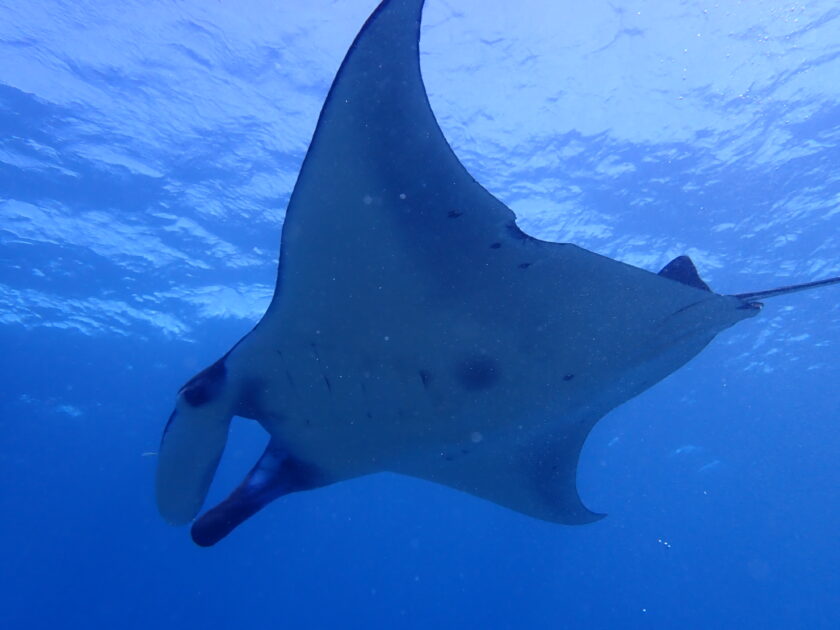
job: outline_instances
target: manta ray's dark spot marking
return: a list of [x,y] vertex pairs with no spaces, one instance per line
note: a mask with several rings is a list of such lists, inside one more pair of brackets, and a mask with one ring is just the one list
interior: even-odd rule
[[183,398],[190,406],[197,407],[201,406],[211,401],[218,395],[221,390],[225,380],[227,371],[225,364],[224,358],[222,358],[198,374],[185,384],[180,390],[180,394]]
[[575,376],[575,374],[569,373],[568,373],[564,375],[563,380],[566,381],[571,381]]
[[325,375],[323,375],[323,379],[326,386],[329,392],[331,393],[332,391],[331,383],[329,378]]
[[526,269],[531,266],[532,263],[528,262],[523,263],[519,264],[519,268],[524,269]]
[[428,389],[431,381],[431,375],[428,371],[424,370],[419,370],[418,374],[423,385],[425,389]]
[[457,218],[463,215],[463,212],[456,210],[452,210],[447,213],[448,218]]
[[459,383],[465,390],[476,391],[487,389],[495,385],[499,378],[499,370],[496,362],[492,357],[479,355],[458,363],[455,369],[455,376]]
[[494,249],[498,249],[501,247],[501,243],[499,242],[495,242],[490,245],[490,248]]

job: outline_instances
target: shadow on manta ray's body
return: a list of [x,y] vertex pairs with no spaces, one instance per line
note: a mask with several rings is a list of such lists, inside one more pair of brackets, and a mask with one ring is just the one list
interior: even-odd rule
[[162,439],[157,476],[157,504],[164,519],[179,525],[193,520],[200,510],[226,442],[232,416],[257,419],[271,436],[265,453],[231,496],[193,523],[192,537],[202,547],[215,544],[243,521],[280,496],[384,470],[438,482],[546,521],[577,525],[601,518],[583,505],[576,490],[576,467],[584,440],[597,419],[681,367],[726,328],[759,312],[757,299],[840,282],[840,278],[738,295],[717,295],[709,289],[686,256],[677,258],[656,274],[615,261],[570,244],[543,242],[520,232],[512,212],[471,178],[449,147],[429,106],[420,72],[418,48],[422,0],[384,0],[368,20],[348,52],[329,93],[290,200],[283,229],[276,292],[264,317],[231,351],[182,387]]

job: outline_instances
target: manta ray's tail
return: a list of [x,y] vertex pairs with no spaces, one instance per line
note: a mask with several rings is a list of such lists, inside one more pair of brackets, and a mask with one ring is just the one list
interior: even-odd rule
[[750,301],[764,299],[768,298],[830,285],[835,284],[840,284],[840,277],[836,277],[827,279],[805,283],[780,287],[772,289],[738,294],[733,296],[745,301]]
[[[702,290],[711,291],[708,285],[703,281],[690,257],[683,255],[674,259],[658,272],[659,275]],[[732,296],[747,302],[774,297],[787,294],[840,283],[840,276],[827,279],[798,284],[779,287],[773,289],[736,294]]]

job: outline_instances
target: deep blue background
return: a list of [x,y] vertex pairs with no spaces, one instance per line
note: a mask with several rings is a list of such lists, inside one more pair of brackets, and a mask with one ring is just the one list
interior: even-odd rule
[[[584,448],[579,483],[586,504],[610,516],[596,525],[573,528],[542,523],[442,487],[385,474],[281,499],[212,550],[195,548],[184,529],[170,528],[157,516],[153,499],[154,454],[177,387],[248,331],[270,297],[283,210],[333,72],[375,1],[225,3],[8,1],[0,5],[0,244],[0,624],[12,628],[341,627],[840,628],[838,453],[840,305],[837,288],[774,299],[760,316],[726,332],[690,365],[601,421]],[[829,0],[801,5],[759,2],[722,8],[689,1],[666,10],[656,3],[572,6],[567,3],[428,0],[422,43],[425,79],[443,129],[472,173],[518,212],[523,228],[546,239],[569,240],[651,270],[687,251],[716,290],[732,293],[840,274],[840,53],[836,38],[840,13]],[[260,429],[238,421],[210,499],[221,498],[264,447]]]

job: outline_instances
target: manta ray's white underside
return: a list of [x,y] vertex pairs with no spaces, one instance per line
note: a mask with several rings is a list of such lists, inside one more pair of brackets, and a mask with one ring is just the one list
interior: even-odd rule
[[380,471],[392,471],[435,481],[544,520],[574,524],[598,519],[580,502],[575,485],[576,462],[587,433],[606,412],[656,383],[694,356],[720,331],[760,310],[749,298],[717,295],[708,290],[685,257],[656,274],[605,258],[575,246],[536,240],[518,230],[513,213],[472,179],[446,143],[429,106],[420,74],[418,44],[422,0],[385,0],[368,21],[349,52],[330,91],[292,197],[283,230],[277,288],[271,305],[260,323],[226,355],[183,387],[161,444],[157,491],[160,511],[172,523],[190,522],[201,508],[234,415],[257,419],[272,436],[266,453],[234,494],[195,523],[193,535],[198,544],[212,544],[277,496]]

